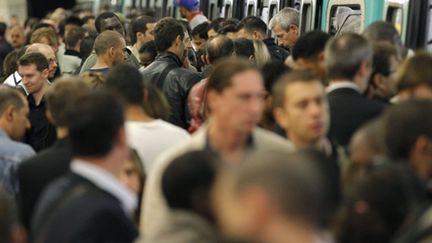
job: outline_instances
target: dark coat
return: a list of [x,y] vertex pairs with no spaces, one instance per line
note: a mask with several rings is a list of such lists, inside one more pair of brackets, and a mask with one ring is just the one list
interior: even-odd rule
[[90,243],[117,242],[115,243],[132,242],[138,236],[137,231],[131,219],[127,217],[123,208],[119,200],[109,193],[101,189],[86,179],[74,173],[70,173],[56,181],[47,188],[37,206],[31,228],[33,243]]
[[329,137],[336,145],[346,146],[350,143],[351,138],[355,131],[368,121],[379,116],[386,106],[383,103],[368,99],[360,94],[359,92],[351,88],[339,88],[328,93],[328,97],[330,108],[330,118],[331,116],[330,124]]
[[17,175],[19,183],[19,193],[18,195],[20,215],[22,222],[26,228],[30,228],[30,223],[36,203],[46,186],[50,183],[69,172],[69,167],[72,156],[70,147],[69,140],[65,139],[61,139],[55,142],[52,147],[42,151],[34,157],[23,162],[19,165]]
[[171,108],[170,116],[168,121],[173,124],[181,127],[185,129],[189,128],[190,115],[187,106],[187,97],[189,92],[194,84],[200,81],[202,77],[199,73],[183,68],[181,60],[174,54],[169,52],[162,52],[156,57],[155,61],[143,70],[142,71],[143,79],[153,83],[163,92],[166,97]]

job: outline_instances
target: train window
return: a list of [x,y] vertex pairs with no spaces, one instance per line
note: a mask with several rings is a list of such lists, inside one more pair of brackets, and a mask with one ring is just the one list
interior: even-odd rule
[[362,13],[361,15],[360,5],[350,5],[348,6],[332,6],[331,12],[329,33],[332,35],[337,35],[348,32],[359,33],[361,32],[361,21]]
[[386,18],[387,22],[389,22],[393,24],[398,31],[400,33],[401,33],[403,22],[403,10],[401,7],[389,6]]
[[249,4],[247,10],[247,16],[253,16],[255,15],[254,6],[253,4]]
[[227,4],[225,5],[224,18],[227,19],[232,17],[232,6],[229,4]]
[[304,33],[311,30],[311,28],[313,25],[313,13],[312,4],[310,3],[304,3],[303,6],[301,14],[301,33]]
[[427,41],[427,49],[428,51],[432,51],[432,4],[430,7],[429,5],[428,18],[428,26]]
[[210,6],[209,16],[208,16],[210,20],[214,20],[215,18],[214,14],[215,4],[213,3],[211,3]]

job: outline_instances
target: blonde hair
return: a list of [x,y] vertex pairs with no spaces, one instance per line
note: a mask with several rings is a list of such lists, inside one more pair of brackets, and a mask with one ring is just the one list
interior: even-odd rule
[[93,89],[98,90],[102,89],[105,85],[105,77],[102,73],[96,72],[90,72],[86,71],[88,72],[84,72],[79,75],[82,80]]
[[271,57],[267,47],[263,41],[259,40],[253,40],[253,44],[255,51],[255,62],[258,67],[262,67],[271,60]]

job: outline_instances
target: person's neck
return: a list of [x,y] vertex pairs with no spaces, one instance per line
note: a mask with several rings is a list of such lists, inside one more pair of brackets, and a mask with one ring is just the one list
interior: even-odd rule
[[137,40],[135,44],[132,46],[134,47],[139,51],[142,46],[144,43],[141,42]]
[[270,223],[267,228],[267,231],[263,234],[261,238],[262,238],[261,242],[268,243],[295,243],[299,242],[306,243],[314,243],[318,236],[314,230],[310,227],[294,222],[282,222],[280,221],[276,223]]
[[191,21],[195,16],[200,14],[201,12],[197,10],[195,11],[189,11],[186,15],[186,19],[189,21]]
[[38,91],[31,94],[33,96],[36,106],[38,106],[41,102],[48,86],[48,80],[45,80],[43,85],[41,89]]
[[231,129],[223,124],[214,121],[209,123],[209,128],[208,133],[210,145],[217,151],[221,154],[224,159],[230,161],[239,161],[243,158],[246,145],[247,141],[251,134],[247,133],[238,132]]
[[114,166],[118,164],[118,157],[113,155],[111,151],[109,154],[102,157],[81,156],[78,156],[75,158],[86,162],[96,166],[106,171],[111,174],[117,178],[120,178],[121,173],[121,169],[119,170],[118,166]]
[[110,61],[106,58],[102,57],[98,57],[96,62],[94,66],[93,65],[92,69],[96,69],[109,68],[112,66],[112,62]]
[[297,150],[299,150],[311,148],[317,149],[321,151],[326,139],[324,136],[316,140],[312,141],[304,141],[291,134],[288,133],[287,136],[289,139],[294,145]]
[[155,119],[146,114],[141,106],[135,105],[131,105],[127,107],[126,112],[127,120],[130,121],[146,122],[150,122],[154,120]]
[[65,138],[69,136],[69,131],[67,127],[57,127],[56,130],[57,135],[57,139],[61,139]]

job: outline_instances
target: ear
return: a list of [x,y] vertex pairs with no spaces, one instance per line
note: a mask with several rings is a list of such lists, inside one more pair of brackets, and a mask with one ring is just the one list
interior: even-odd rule
[[137,32],[136,35],[137,42],[139,40],[144,36],[145,36],[145,33],[139,32]]
[[182,40],[180,35],[178,35],[175,40],[175,44],[176,46],[180,46],[183,41],[184,40]]
[[14,105],[9,105],[5,110],[5,112],[3,114],[5,115],[6,119],[8,122],[12,122],[14,119],[14,114],[16,111],[16,107],[12,106]]
[[289,28],[291,32],[292,30],[294,34],[298,35],[299,31],[299,27],[297,25],[293,24],[291,24]]
[[48,110],[46,110],[45,114],[49,122],[49,123],[54,124],[56,124],[51,112]]
[[213,108],[218,106],[218,101],[219,95],[216,91],[212,90],[210,91],[208,91],[206,99],[207,106],[211,111],[215,110]]
[[110,47],[109,50],[109,54],[112,58],[115,54],[115,51],[114,47]]
[[376,88],[381,90],[385,89],[385,86],[386,78],[384,75],[380,74],[377,74],[373,77],[373,81]]
[[417,138],[417,139],[411,151],[411,158],[410,162],[412,166],[416,169],[417,173],[419,173],[422,178],[428,179],[432,174],[432,143],[431,139],[423,135],[422,135]]
[[288,119],[286,111],[282,108],[278,107],[273,109],[273,114],[276,121],[279,125],[280,126],[286,131],[289,129]]
[[253,39],[257,40],[261,40],[261,34],[257,31],[253,31],[252,35]]
[[254,55],[252,55],[248,58],[249,60],[252,64],[256,64],[256,60]]

